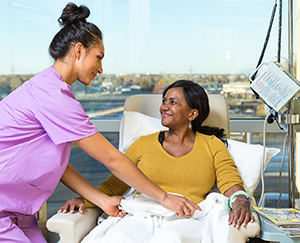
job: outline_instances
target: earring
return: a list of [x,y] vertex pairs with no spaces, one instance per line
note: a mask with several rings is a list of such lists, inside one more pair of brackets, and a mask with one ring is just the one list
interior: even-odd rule
[[192,125],[190,120],[189,122],[188,127],[188,129],[192,129]]

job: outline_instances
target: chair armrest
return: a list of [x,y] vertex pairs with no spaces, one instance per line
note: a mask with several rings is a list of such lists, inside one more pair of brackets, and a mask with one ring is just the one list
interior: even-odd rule
[[99,216],[103,211],[98,208],[85,208],[83,215],[78,212],[72,214],[68,213],[59,213],[52,216],[47,222],[46,226],[49,231],[59,234],[60,238],[60,243],[79,243],[90,231],[92,229],[97,225],[97,221]]
[[253,215],[255,220],[253,223],[249,222],[245,227],[242,226],[238,229],[232,226],[230,228],[230,243],[245,243],[248,239],[250,237],[254,237],[259,233],[260,229],[260,223],[258,216],[256,212],[252,212],[252,216]]

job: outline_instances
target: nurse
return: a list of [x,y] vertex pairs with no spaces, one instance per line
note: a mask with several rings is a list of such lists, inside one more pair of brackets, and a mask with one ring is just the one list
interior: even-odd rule
[[0,102],[0,242],[4,243],[8,242],[37,243],[46,242],[41,233],[34,215],[53,192],[59,180],[80,195],[97,205],[110,215],[123,217],[125,213],[118,209],[121,197],[110,197],[100,192],[90,184],[68,163],[72,141],[91,156],[101,162],[115,175],[129,185],[157,200],[165,207],[177,212],[178,216],[191,216],[199,207],[191,201],[186,198],[167,193],[151,181],[124,155],[117,150],[98,132],[85,113],[83,108],[72,93],[71,86],[76,80],[88,86],[98,73],[102,73],[102,60],[104,56],[104,47],[102,41],[102,33],[95,25],[86,21],[90,13],[87,7],[69,3],[64,9],[58,22],[64,27],[54,36],[48,51],[55,61],[53,65],[34,76]]

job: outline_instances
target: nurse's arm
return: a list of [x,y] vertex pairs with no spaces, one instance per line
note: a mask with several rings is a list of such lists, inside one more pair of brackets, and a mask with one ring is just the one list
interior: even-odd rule
[[[103,210],[109,215],[117,217],[123,217],[125,214],[125,212],[118,209],[118,207],[122,198],[121,196],[110,197],[103,193],[98,190],[87,181],[84,178],[73,166],[69,163],[61,179],[62,182],[72,190],[80,195],[84,197],[99,207]],[[78,211],[81,213],[84,211]]]
[[91,136],[74,142],[74,143],[92,157],[102,163],[117,177],[123,181],[127,184],[139,191],[160,202],[163,206],[176,212],[179,217],[186,216],[190,216],[194,213],[195,209],[200,209],[198,205],[187,199],[187,198],[167,193],[154,183],[147,178],[137,167],[130,159],[118,150],[99,133],[97,133]]

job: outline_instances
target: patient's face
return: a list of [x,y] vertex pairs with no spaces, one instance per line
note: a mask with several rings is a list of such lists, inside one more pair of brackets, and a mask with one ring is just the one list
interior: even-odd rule
[[191,112],[191,110],[186,101],[182,90],[180,87],[175,87],[168,90],[164,98],[163,99],[162,104],[160,108],[161,117],[161,121],[162,125],[173,129],[187,128],[189,123],[188,118]]

